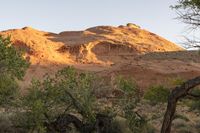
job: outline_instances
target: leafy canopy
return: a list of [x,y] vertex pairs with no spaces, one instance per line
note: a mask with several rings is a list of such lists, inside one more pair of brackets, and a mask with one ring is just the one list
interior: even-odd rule
[[161,85],[155,85],[157,86],[152,86],[148,89],[144,95],[144,99],[149,100],[151,104],[155,105],[154,104],[167,102],[168,97],[170,93],[170,90]]
[[56,75],[52,77],[47,75],[42,82],[38,80],[33,80],[32,84],[29,89],[28,93],[21,98],[21,103],[20,107],[24,110],[23,112],[19,111],[16,119],[18,123],[15,123],[19,126],[23,126],[29,130],[36,130],[40,132],[47,132],[47,128],[46,125],[50,124],[56,120],[60,116],[71,113],[78,114],[80,115],[85,123],[89,123],[94,121],[95,117],[94,110],[95,106],[95,99],[92,93],[92,75],[90,74],[77,72],[73,67],[67,67],[62,70],[58,71]]
[[4,74],[8,75],[12,78],[15,78],[22,79],[28,66],[28,63],[22,58],[22,54],[18,51],[15,49],[10,40],[10,37],[6,37],[0,36],[0,75],[4,75]]
[[0,105],[7,105],[16,97],[18,89],[18,86],[15,80],[16,78],[18,79],[22,79],[28,66],[28,63],[22,58],[22,54],[14,48],[10,40],[10,37],[3,38],[5,37],[0,36]]

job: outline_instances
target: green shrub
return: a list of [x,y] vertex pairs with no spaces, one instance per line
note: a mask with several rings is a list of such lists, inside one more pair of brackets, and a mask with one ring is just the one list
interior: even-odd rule
[[15,108],[18,103],[19,97],[18,98],[19,95],[18,90],[19,92],[19,87],[16,80],[21,80],[25,74],[27,67],[28,69],[29,63],[27,63],[25,59],[23,59],[21,51],[15,49],[10,39],[10,37],[4,37],[0,35],[0,105],[1,109],[0,114],[0,125],[1,127],[0,132],[19,132],[13,128],[10,128],[13,126],[11,120],[12,116],[14,116],[13,106]]
[[[186,103],[186,105],[190,107],[191,110],[199,110],[200,112],[200,101],[197,99],[185,99]],[[193,89],[192,89],[190,93],[196,95],[200,95],[200,89],[199,88],[195,88]]]
[[21,98],[21,102],[20,106],[21,110],[18,112],[16,117],[17,121],[16,125],[20,125],[26,129],[36,131],[40,133],[45,133],[47,130],[46,124],[49,124],[53,122],[61,115],[72,113],[80,115],[85,123],[89,123],[94,122],[95,118],[95,114],[94,114],[96,106],[95,106],[95,99],[92,93],[92,75],[90,74],[77,72],[73,67],[67,67],[57,73],[55,77],[51,77],[47,75],[42,82],[38,80],[34,80],[27,94]]
[[186,81],[180,77],[175,77],[177,78],[173,78],[171,81],[171,84],[175,86],[183,85],[182,84]]
[[16,77],[18,79],[22,79],[28,66],[29,65],[23,58],[21,53],[15,49],[13,45],[10,40],[10,37],[4,37],[0,36],[0,105],[4,107],[9,105],[11,102],[15,101],[15,99],[17,95],[18,90],[18,86],[16,81]]
[[200,110],[200,101],[198,100],[196,101],[191,101],[190,105],[189,105],[191,110]]
[[125,94],[118,98],[121,101],[118,103],[120,108],[122,109],[124,115],[124,119],[125,117],[127,121],[127,125],[128,125],[130,130],[135,133],[148,133],[152,131],[153,132],[150,127],[148,123],[145,118],[146,117],[141,116],[139,113],[134,111],[134,110],[137,106],[141,99],[140,93],[141,95],[141,93],[139,89],[134,80],[130,78],[128,79],[126,79],[120,76],[120,77],[117,78],[117,83],[118,89],[122,90],[123,94]]
[[148,89],[145,93],[144,95],[144,99],[148,100],[148,102],[149,100],[151,104],[154,104],[167,102],[168,97],[170,93],[170,90],[164,87],[165,86],[158,85],[157,86],[153,86]]
[[[146,133],[153,132],[153,128],[149,126],[149,125],[145,118],[138,113],[134,111],[140,101],[140,92],[136,84],[131,79],[127,80],[121,77],[117,79],[117,88],[123,91],[123,96],[117,97],[114,101],[111,106],[107,106],[107,103],[103,103],[97,102],[93,94],[95,88],[94,81],[94,76],[90,74],[86,73],[82,73],[77,71],[71,67],[67,67],[60,71],[54,76],[48,76],[47,74],[43,81],[33,80],[28,92],[19,99],[20,100],[18,108],[15,113],[15,117],[12,118],[14,126],[19,127],[23,127],[24,131],[31,132],[35,132],[44,133],[49,132],[49,124],[51,124],[61,116],[68,114],[73,114],[77,116],[85,125],[94,125],[96,122],[97,114],[100,113],[106,116],[113,118],[118,115],[122,115],[124,117],[128,124],[127,124],[132,131],[136,133]],[[110,131],[118,133],[123,132],[123,129],[117,129],[118,125],[111,119],[110,125],[108,126]]]
[[3,75],[1,76],[0,77],[0,105],[3,107],[8,107],[12,102],[13,101],[17,98],[18,94],[18,90],[19,90],[18,86],[15,80],[14,80],[7,75]]
[[140,91],[135,81],[131,78],[125,79],[124,77],[120,76],[116,78],[117,88],[121,90],[123,91],[121,92],[123,92],[125,96],[129,95],[137,101],[135,102],[139,102],[140,96]]
[[15,78],[22,79],[29,64],[23,58],[21,52],[16,50],[13,45],[11,41],[10,42],[10,37],[4,37],[0,36],[0,74],[12,75],[9,77]]

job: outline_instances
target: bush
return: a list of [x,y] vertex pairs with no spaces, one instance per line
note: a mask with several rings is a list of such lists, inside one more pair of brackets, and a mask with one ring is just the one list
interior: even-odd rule
[[196,101],[191,101],[191,103],[189,105],[191,110],[196,110],[200,111],[200,101],[198,100]]
[[27,61],[23,59],[22,54],[21,52],[16,50],[13,45],[11,41],[10,42],[10,37],[3,38],[5,37],[0,36],[0,74],[12,75],[10,76],[13,78],[23,79],[22,78],[25,74],[27,67],[30,65],[26,62]]
[[[187,105],[189,106],[191,110],[196,110],[200,111],[200,101],[196,99],[192,99],[194,100],[188,100],[188,101]],[[195,88],[190,92],[191,94],[200,95],[200,89],[198,88]]]
[[16,99],[18,95],[18,91],[19,89],[17,84],[16,81],[11,78],[7,75],[3,75],[1,76],[0,77],[0,105],[3,107],[7,107]]
[[[28,93],[24,96],[22,96],[21,101],[20,110],[17,114],[15,118],[15,125],[19,127],[21,126],[25,129],[35,131],[42,133],[49,132],[49,126],[54,125],[57,120],[61,118],[61,121],[67,121],[68,124],[63,126],[71,131],[69,127],[69,123],[72,123],[76,126],[73,122],[68,122],[69,119],[65,119],[66,117],[72,114],[81,121],[81,125],[75,128],[80,131],[81,126],[85,125],[88,129],[91,126],[97,128],[95,124],[99,121],[98,117],[100,117],[103,122],[108,122],[106,126],[110,132],[116,132],[121,133],[120,129],[116,130],[117,126],[113,118],[117,115],[114,111],[114,105],[108,108],[107,103],[97,103],[93,93],[96,86],[94,84],[94,76],[90,74],[86,73],[81,73],[77,71],[71,67],[67,67],[60,71],[53,77],[46,76],[42,82],[37,80],[33,81]],[[139,131],[144,125],[143,121],[146,121],[138,115],[133,111],[139,101],[138,94],[139,91],[134,82],[120,78],[118,84],[119,89],[124,90],[124,96],[117,98],[118,102],[113,103],[116,107],[124,112],[124,117],[128,120],[130,127],[133,126]],[[62,129],[60,128],[57,130],[56,128],[53,132],[60,130]],[[92,132],[97,129],[92,128]],[[56,126],[62,126],[62,124]],[[131,124],[134,123],[134,125]]]
[[121,104],[118,106],[122,109],[124,116],[125,119],[126,117],[127,123],[128,125],[130,130],[135,133],[143,133],[154,132],[153,127],[152,129],[146,120],[145,117],[141,116],[138,112],[134,111],[134,110],[137,106],[141,99],[140,94],[141,94],[139,89],[134,80],[130,78],[128,79],[126,79],[120,76],[120,77],[117,78],[117,88],[121,90],[122,90],[123,94],[125,94],[118,98],[121,101],[117,104]]
[[148,100],[148,102],[149,100],[151,104],[154,104],[167,102],[168,97],[170,93],[170,92],[171,91],[163,86],[159,85],[157,86],[153,86],[148,89],[144,95],[144,99]]
[[13,126],[11,121],[11,117],[15,114],[11,111],[16,110],[11,107],[16,107],[18,101],[19,95],[18,90],[19,88],[16,79],[21,80],[25,74],[26,70],[27,69],[29,65],[23,57],[21,52],[15,49],[15,48],[10,40],[10,37],[4,37],[0,36],[0,105],[1,109],[0,114],[0,132],[19,132],[13,128],[10,128]]
[[[73,130],[70,124],[74,124],[75,129],[83,133],[85,132],[96,131],[96,128],[100,129],[98,124],[99,122],[104,125],[106,131],[119,133],[124,130],[117,129],[118,125],[115,122],[113,118],[119,115],[123,116],[128,124],[127,124],[132,131],[136,133],[147,133],[147,131],[153,132],[153,128],[149,126],[149,125],[145,118],[138,113],[134,111],[137,105],[140,101],[140,92],[137,86],[133,80],[129,79],[127,80],[121,77],[117,79],[117,88],[123,92],[123,96],[119,96],[113,101],[111,106],[108,106],[106,102],[97,101],[93,93],[96,86],[94,84],[94,76],[88,73],[83,73],[76,71],[73,67],[68,67],[59,71],[56,75],[51,77],[47,75],[45,76],[43,81],[33,80],[32,84],[29,89],[28,94],[21,96],[20,100],[19,105],[13,118],[12,124],[16,127],[22,128],[28,132],[30,131],[42,133],[51,132],[59,132],[64,131],[69,132]],[[79,123],[78,126],[74,123],[75,121]]]
[[17,95],[18,90],[18,86],[16,81],[16,77],[18,79],[22,79],[28,66],[29,64],[23,59],[22,54],[13,47],[13,45],[10,40],[10,37],[4,37],[0,36],[0,105],[4,107],[9,105],[11,102],[15,101],[15,99]]
[[67,67],[57,73],[54,78],[47,75],[42,82],[38,80],[34,80],[27,94],[21,98],[21,103],[19,107],[20,109],[16,117],[17,121],[16,125],[24,127],[24,129],[35,131],[42,133],[46,132],[49,130],[47,125],[50,125],[61,116],[71,113],[76,114],[82,117],[82,121],[85,123],[91,123],[95,121],[95,99],[92,93],[92,75],[90,74],[77,72],[73,67]]
[[186,81],[180,77],[175,77],[177,78],[173,78],[171,81],[171,84],[175,86],[183,85],[182,84]]
[[117,89],[120,89],[124,94],[125,95],[132,95],[133,98],[138,101],[140,98],[140,91],[136,83],[133,79],[130,78],[126,79],[124,77],[120,76],[116,78]]

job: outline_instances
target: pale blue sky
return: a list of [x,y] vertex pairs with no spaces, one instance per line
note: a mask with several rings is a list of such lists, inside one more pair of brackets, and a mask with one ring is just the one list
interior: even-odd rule
[[176,43],[179,43],[181,34],[182,36],[186,30],[185,25],[178,21],[174,19],[176,15],[175,11],[172,10],[168,7],[176,2],[176,0],[0,0],[0,31],[4,30],[16,28],[21,28],[26,26],[30,26],[37,29],[58,33],[59,32],[69,30],[82,30],[91,27],[99,25],[114,25],[112,26],[124,25],[129,22],[134,23],[139,25],[143,28],[160,35]]

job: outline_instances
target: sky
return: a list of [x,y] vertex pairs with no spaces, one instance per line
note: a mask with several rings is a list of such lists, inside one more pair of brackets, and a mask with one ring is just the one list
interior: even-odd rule
[[58,33],[63,31],[72,30],[83,30],[92,27],[102,25],[109,25],[114,26],[125,25],[128,23],[134,23],[141,26],[141,28],[148,30],[161,36],[171,41],[179,44],[181,41],[181,36],[186,34],[187,30],[186,25],[182,24],[179,20],[175,19],[177,16],[176,12],[170,8],[170,5],[174,5],[177,0],[0,0],[0,31],[9,29],[20,28],[27,26],[33,27],[33,28],[46,31]]

